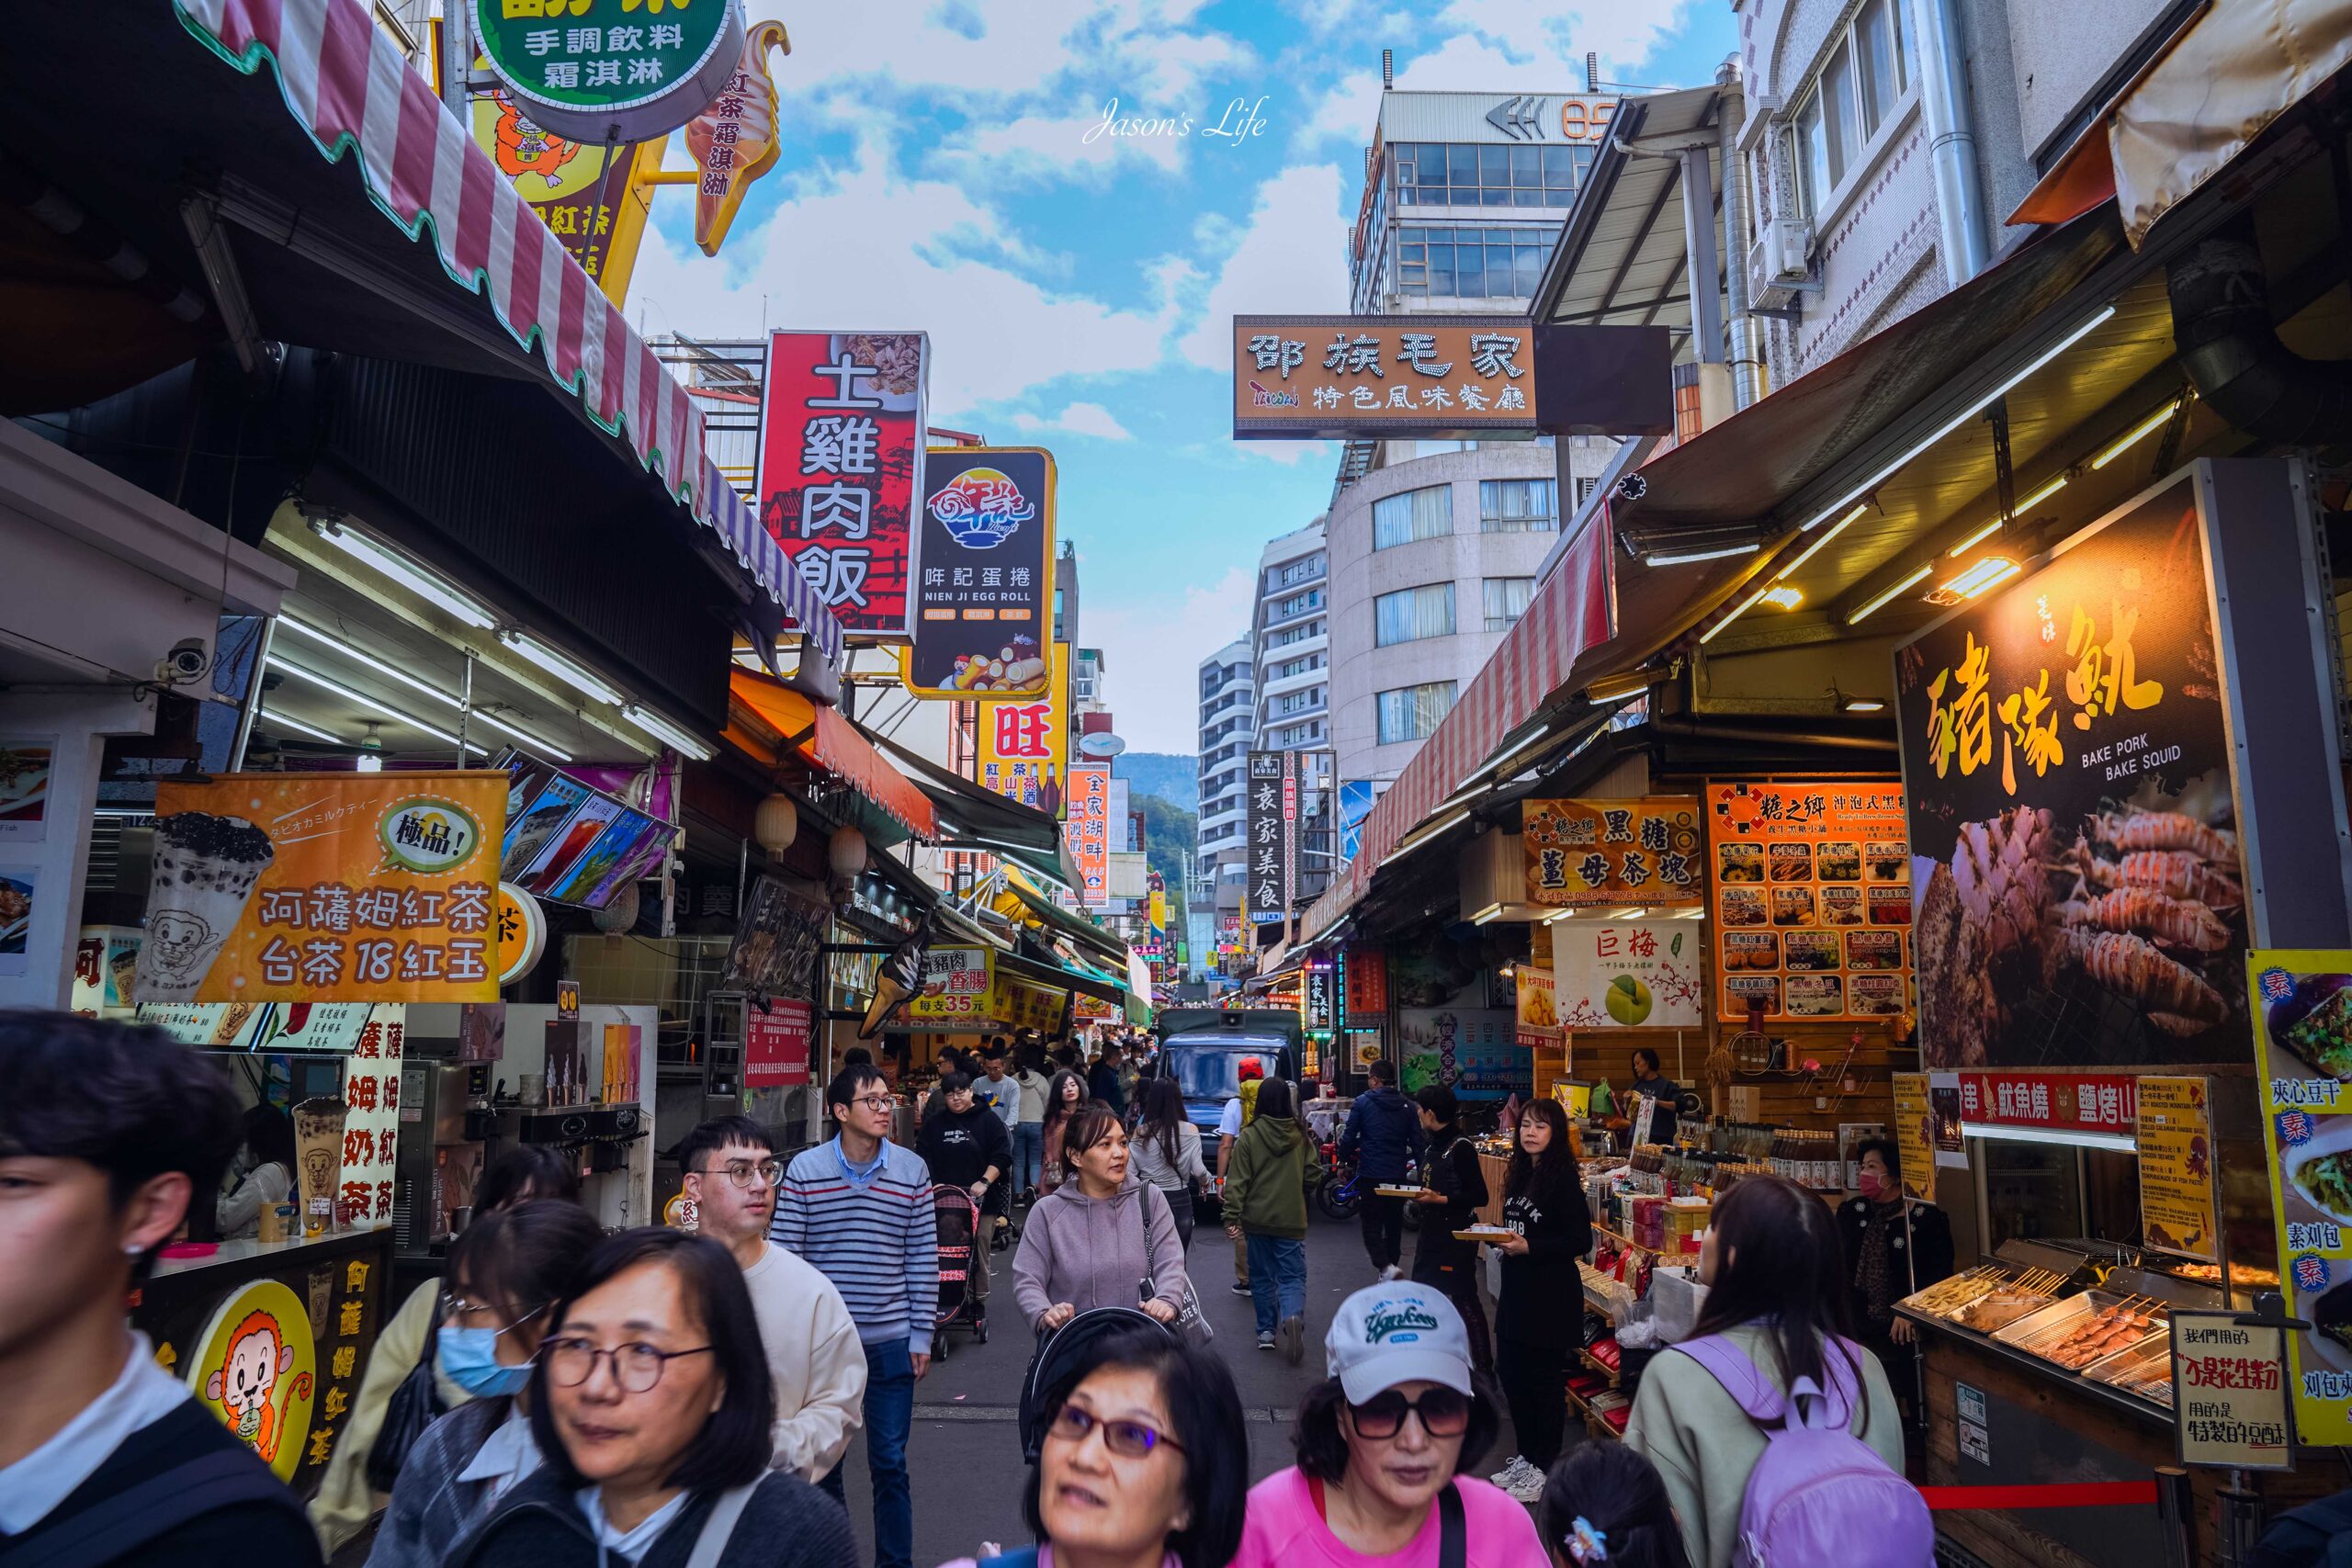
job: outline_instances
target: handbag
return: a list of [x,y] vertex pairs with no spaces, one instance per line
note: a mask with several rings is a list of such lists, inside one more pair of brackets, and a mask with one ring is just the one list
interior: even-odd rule
[[368,1483],[375,1491],[390,1493],[409,1452],[426,1429],[446,1412],[435,1382],[435,1366],[445,1297],[436,1292],[430,1325],[421,1356],[390,1397],[379,1434],[368,1455],[365,1467]]
[[[1205,1348],[1215,1337],[1213,1328],[1206,1320],[1186,1268],[1176,1319],[1170,1325],[1191,1347]],[[1137,1209],[1144,1229],[1147,1267],[1145,1275],[1139,1282],[1139,1301],[1147,1303],[1156,1298],[1153,1233],[1147,1206],[1156,1198],[1165,1205],[1166,1200],[1152,1184],[1144,1183]]]

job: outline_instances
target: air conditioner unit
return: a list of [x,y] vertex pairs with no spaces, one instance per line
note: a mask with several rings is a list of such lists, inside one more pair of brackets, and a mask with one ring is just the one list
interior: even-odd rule
[[1757,305],[1770,310],[1787,307],[1799,294],[1816,291],[1818,286],[1812,282],[1809,257],[1813,236],[1809,222],[1801,218],[1781,218],[1768,220],[1749,252],[1748,269]]

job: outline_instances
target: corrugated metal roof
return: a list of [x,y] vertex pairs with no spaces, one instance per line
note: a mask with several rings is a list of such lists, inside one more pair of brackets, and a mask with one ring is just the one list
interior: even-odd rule
[[[1681,168],[1678,158],[1632,154],[1621,144],[1627,141],[1657,142],[1712,130],[1721,93],[1712,85],[1626,99],[1619,110],[1612,138],[1595,160],[1535,295],[1534,319],[1577,324],[1666,325],[1687,336],[1691,318],[1680,196]],[[1719,208],[1722,175],[1719,157],[1711,146],[1707,156]]]

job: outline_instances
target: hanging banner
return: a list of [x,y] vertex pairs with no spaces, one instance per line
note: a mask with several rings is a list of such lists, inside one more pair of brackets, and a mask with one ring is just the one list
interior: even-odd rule
[[1064,815],[1069,728],[1069,643],[1057,641],[1052,648],[1046,692],[1040,697],[979,701],[977,716],[978,783],[1007,797],[1060,819]]
[[957,699],[976,694],[1042,695],[1048,686],[1054,560],[1056,468],[1051,454],[1040,448],[940,447],[926,452],[923,501],[914,525],[915,588],[911,646],[901,654],[903,684],[917,696]]
[[2145,1247],[2216,1264],[2220,1262],[2214,1148],[2206,1078],[2143,1076],[2137,1083],[2137,1147],[2143,1236]]
[[1345,1010],[1350,1027],[1376,1028],[1385,1022],[1388,1006],[1388,977],[1385,950],[1374,946],[1350,946],[1344,950]]
[[201,783],[161,782],[146,933],[135,970],[140,1002],[496,1001],[497,995],[496,883],[508,780],[501,772],[231,774]]
[[2290,1335],[2296,1434],[2308,1446],[2352,1447],[2352,951],[2256,950],[2248,953],[2248,990],[2261,1020],[2255,1032],[2256,1081],[2260,1088],[2272,1211],[2289,1314],[2314,1325]]
[[1698,922],[1685,920],[1609,922],[1565,920],[1550,924],[1559,1028],[1573,1032],[1626,1028],[1701,1028],[1704,1025],[1702,948],[1705,938]]
[[1930,1108],[1929,1078],[1928,1074],[1897,1072],[1892,1075],[1894,1135],[1902,1171],[1902,1184],[1905,1197],[1932,1201],[1934,1191],[1935,1146],[1935,1119]]
[[768,1010],[748,1006],[745,1016],[743,1083],[746,1089],[804,1084],[810,1082],[810,1053],[813,1032],[813,1005],[804,999],[772,1000]]
[[1832,1021],[1894,1018],[1906,1010],[1909,966],[1904,942],[1913,913],[1903,790],[1894,781],[1851,780],[1783,784],[1744,781],[1706,785],[1718,971],[1723,976],[1718,1017],[1745,1024],[1754,999],[1764,998],[1766,1018]]
[[1521,963],[1514,973],[1517,1044],[1531,1050],[1557,1050],[1565,1040],[1557,1005],[1555,974],[1550,968]]
[[2181,1463],[2221,1468],[2283,1471],[2294,1468],[2284,1328],[2255,1323],[2235,1313],[2176,1311],[2169,1317],[2177,1456]]
[[1113,770],[1104,764],[1077,764],[1070,769],[1066,834],[1071,855],[1081,879],[1081,901],[1089,908],[1105,908],[1109,903],[1109,807]]
[[1068,993],[999,971],[993,950],[978,947],[933,947],[926,952],[923,987],[887,1027],[894,1031],[940,1030],[956,1032],[1033,1030],[1050,1031],[1058,1027]]
[[1961,1111],[1964,1127],[2013,1128],[2132,1136],[2136,1130],[2138,1078],[2131,1075],[2007,1071],[1992,1072],[1965,1071],[1959,1074]]
[[1683,907],[1700,905],[1703,896],[1699,801],[1687,796],[1622,800],[1528,799],[1521,802],[1521,829],[1525,865],[1525,902],[1548,908],[1586,908],[1612,906]]
[[721,991],[754,991],[768,997],[814,998],[816,961],[832,914],[823,902],[796,896],[775,878],[761,874],[753,883],[718,983]]
[[910,637],[911,516],[924,482],[924,424],[929,359],[927,334],[779,332],[771,334],[764,371],[757,490],[762,525],[853,637],[868,642],[902,644]]
[[1247,758],[1245,817],[1245,850],[1247,854],[1244,901],[1251,924],[1269,924],[1285,921],[1291,908],[1293,888],[1290,874],[1293,863],[1287,848],[1295,822],[1295,759],[1291,752],[1250,751]]

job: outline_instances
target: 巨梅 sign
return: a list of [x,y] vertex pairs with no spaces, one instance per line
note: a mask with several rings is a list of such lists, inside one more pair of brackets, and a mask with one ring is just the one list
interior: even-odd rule
[[475,44],[534,121],[590,145],[616,145],[650,140],[683,127],[722,94],[744,56],[747,31],[741,0],[712,0],[642,9],[626,0],[476,0],[472,7]]

